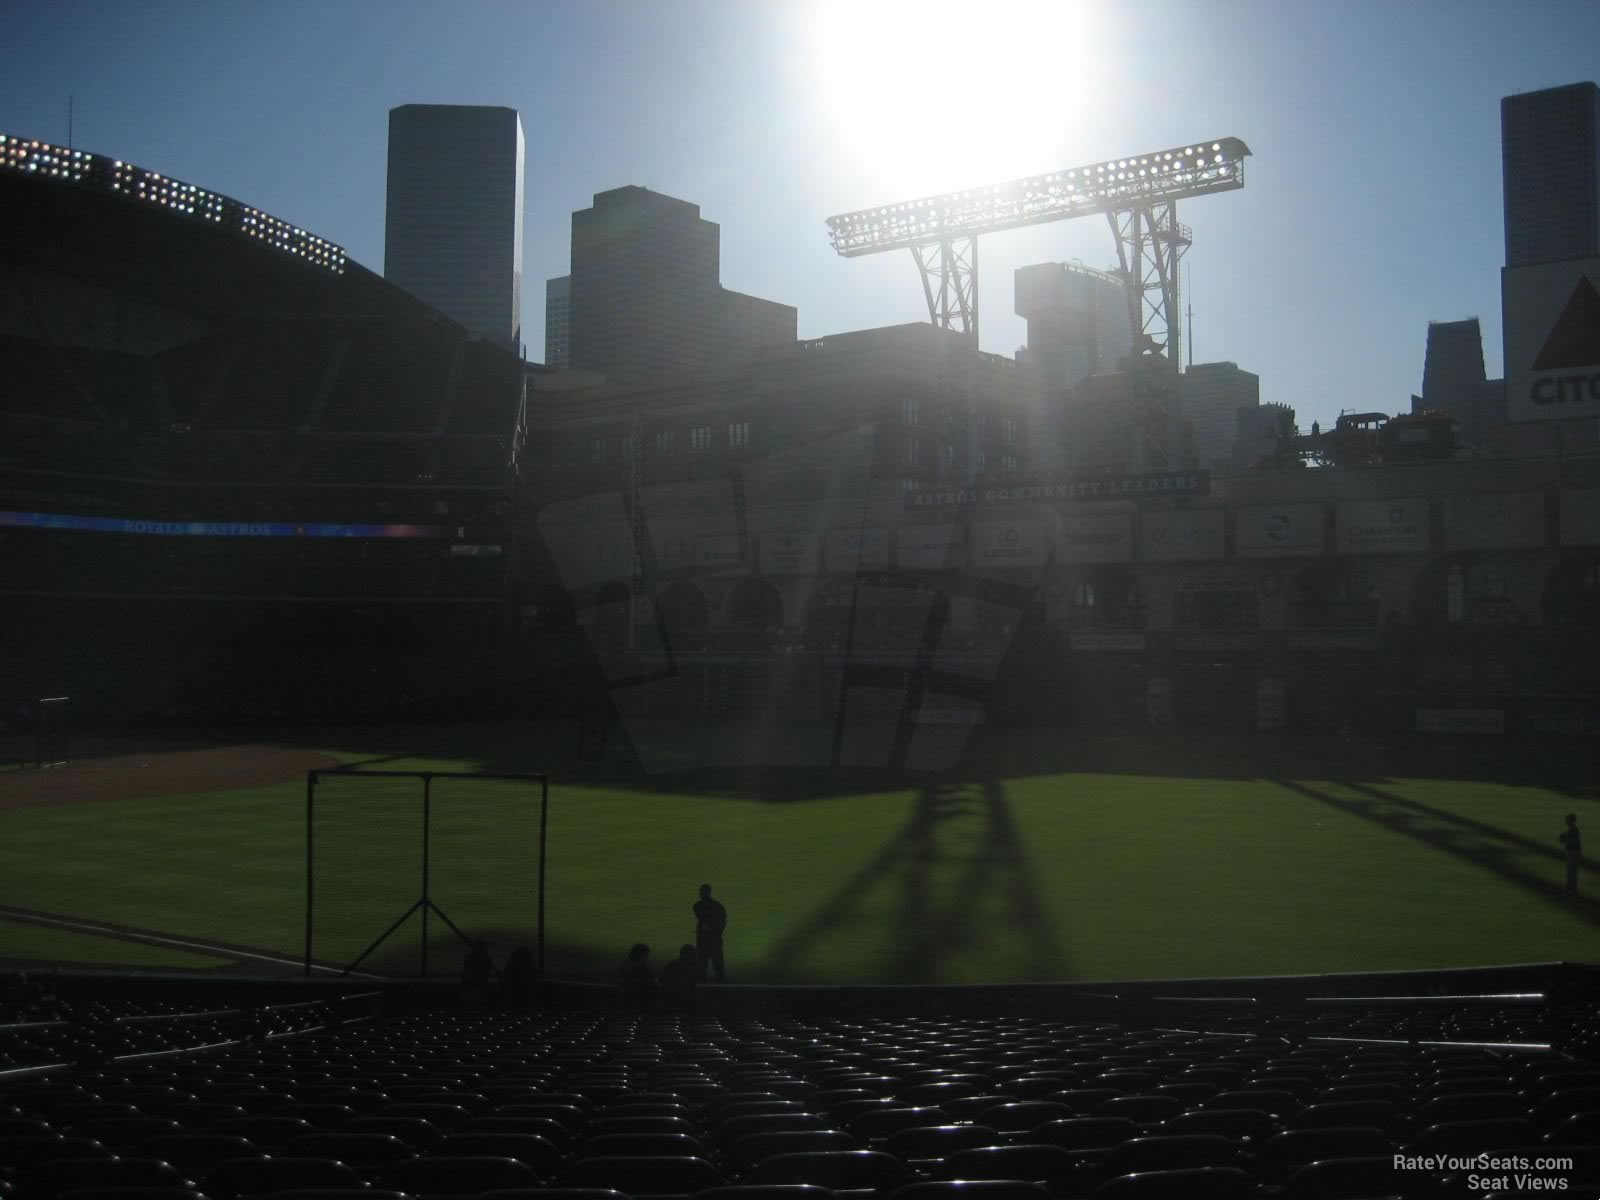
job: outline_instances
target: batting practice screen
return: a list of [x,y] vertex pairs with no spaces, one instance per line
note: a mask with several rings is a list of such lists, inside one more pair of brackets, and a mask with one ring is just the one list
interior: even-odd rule
[[452,975],[459,971],[469,944],[482,938],[501,964],[521,946],[530,950],[541,973],[544,966],[544,870],[549,791],[547,776],[334,769],[307,773],[305,974],[317,967],[384,975]]

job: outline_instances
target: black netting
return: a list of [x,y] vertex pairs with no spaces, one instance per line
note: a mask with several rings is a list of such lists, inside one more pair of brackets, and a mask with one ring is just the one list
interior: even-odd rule
[[499,961],[516,945],[538,953],[540,812],[543,778],[335,771],[314,773],[309,821],[311,914],[308,950],[314,963],[381,973],[451,975],[459,971],[467,940],[482,938],[490,942]]

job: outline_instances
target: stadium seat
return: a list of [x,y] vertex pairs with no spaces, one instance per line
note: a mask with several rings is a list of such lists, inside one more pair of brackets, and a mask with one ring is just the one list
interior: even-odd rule
[[1393,1156],[1380,1156],[1326,1159],[1310,1163],[1293,1171],[1277,1194],[1277,1200],[1365,1200],[1371,1198],[1414,1195],[1419,1187],[1428,1189],[1430,1181],[1413,1173],[1401,1173],[1395,1168]]
[[511,1158],[498,1156],[431,1156],[411,1158],[384,1169],[376,1176],[379,1186],[417,1196],[471,1196],[490,1190],[536,1187],[542,1182],[537,1172],[527,1164]]
[[1254,1182],[1248,1173],[1237,1168],[1215,1167],[1149,1172],[1119,1176],[1103,1183],[1093,1192],[1093,1200],[1253,1200],[1256,1194]]
[[1199,1109],[1181,1113],[1161,1124],[1162,1134],[1208,1133],[1260,1143],[1274,1136],[1280,1128],[1271,1115],[1261,1110],[1243,1109]]
[[887,1137],[882,1144],[882,1150],[908,1163],[916,1160],[942,1159],[951,1154],[967,1149],[998,1145],[1001,1139],[998,1131],[988,1126],[973,1124],[961,1125],[918,1126],[899,1130]]
[[407,1117],[425,1120],[439,1129],[446,1131],[460,1128],[472,1119],[474,1114],[457,1105],[432,1103],[410,1102],[391,1105],[378,1111],[374,1116],[383,1117]]
[[1279,1089],[1251,1089],[1245,1088],[1220,1092],[1203,1103],[1201,1107],[1227,1109],[1255,1109],[1267,1112],[1282,1122],[1306,1107],[1293,1093]]
[[148,1138],[185,1132],[184,1127],[177,1121],[168,1118],[152,1116],[136,1116],[99,1119],[80,1122],[71,1127],[71,1133],[98,1141],[115,1151],[119,1152]]
[[612,1133],[589,1136],[578,1146],[577,1155],[583,1157],[644,1156],[667,1157],[704,1157],[707,1149],[700,1138],[682,1133]]
[[72,1136],[55,1136],[51,1137],[22,1137],[9,1140],[5,1148],[5,1162],[15,1169],[22,1170],[44,1162],[58,1160],[114,1157],[112,1152],[100,1143],[88,1138]]
[[[881,1141],[899,1130],[948,1124],[948,1116],[942,1109],[934,1107],[914,1107],[906,1106],[880,1109],[864,1112],[851,1119],[846,1126],[849,1132],[869,1142]],[[983,1120],[982,1124],[993,1126],[993,1121]]]
[[726,1183],[721,1172],[706,1159],[695,1157],[622,1156],[603,1158],[583,1158],[569,1165],[560,1178],[561,1187],[612,1188],[632,1196],[686,1196]]
[[291,1157],[328,1159],[345,1163],[364,1175],[412,1157],[413,1151],[407,1144],[390,1135],[371,1133],[349,1133],[340,1131],[314,1133],[294,1139],[283,1148],[284,1154]]
[[891,1155],[878,1151],[853,1151],[806,1152],[781,1154],[765,1160],[752,1170],[749,1183],[811,1183],[837,1191],[884,1191],[898,1186],[905,1181],[905,1166]]
[[1547,1094],[1527,1110],[1527,1116],[1543,1129],[1553,1129],[1577,1112],[1600,1111],[1600,1087],[1562,1088]]
[[1145,1172],[1177,1170],[1191,1168],[1232,1166],[1242,1157],[1242,1146],[1238,1141],[1215,1134],[1185,1134],[1166,1136],[1146,1136],[1127,1140],[1112,1148],[1101,1169],[1108,1177]]
[[1400,1126],[1400,1115],[1393,1104],[1384,1101],[1330,1102],[1312,1104],[1289,1117],[1284,1124],[1291,1129],[1369,1127],[1391,1132]]
[[1432,1126],[1415,1135],[1404,1147],[1405,1154],[1424,1155],[1470,1155],[1507,1148],[1538,1144],[1541,1135],[1533,1123],[1523,1118],[1446,1122]]
[[1049,1122],[1067,1119],[1078,1115],[1070,1105],[1046,1100],[1006,1102],[985,1110],[978,1118],[979,1123],[993,1128],[1003,1135],[1028,1133]]
[[1317,1128],[1283,1132],[1265,1141],[1256,1152],[1254,1159],[1258,1171],[1266,1182],[1279,1182],[1295,1169],[1306,1164],[1326,1159],[1376,1157],[1393,1153],[1394,1147],[1389,1137],[1380,1130],[1369,1128]]
[[1185,1106],[1178,1098],[1150,1095],[1121,1096],[1104,1102],[1095,1108],[1094,1115],[1108,1117],[1125,1117],[1147,1128],[1157,1125],[1181,1113]]
[[1077,1169],[1078,1161],[1073,1154],[1057,1146],[1038,1144],[1020,1144],[963,1149],[950,1155],[936,1171],[936,1178],[959,1180],[1026,1180],[1048,1187],[1053,1192],[1064,1186]]
[[211,1168],[206,1174],[201,1190],[213,1200],[240,1200],[245,1197],[257,1197],[289,1189],[314,1188],[360,1189],[364,1182],[348,1165],[330,1160],[283,1157],[227,1159]]
[[1419,1107],[1412,1121],[1417,1128],[1426,1128],[1432,1125],[1451,1121],[1495,1119],[1507,1117],[1522,1117],[1528,1115],[1526,1100],[1511,1092],[1465,1092],[1460,1094],[1436,1096]]
[[[587,1127],[591,1118],[583,1109],[565,1102],[553,1102],[544,1100],[532,1101],[526,1100],[511,1104],[504,1104],[493,1110],[493,1115],[501,1117],[537,1117],[558,1122],[573,1136],[581,1134]],[[485,1118],[479,1117],[472,1119],[480,1120]]]
[[1004,1179],[964,1180],[926,1181],[904,1185],[889,1194],[889,1200],[1052,1200],[1052,1194],[1039,1184],[1022,1180]]
[[[695,1194],[693,1200],[837,1200],[832,1190],[815,1185],[800,1184],[737,1184],[709,1188]],[[479,1200],[495,1200],[488,1195]],[[558,1197],[553,1200],[563,1200]]]
[[860,1140],[848,1132],[836,1129],[796,1130],[754,1133],[740,1138],[724,1152],[729,1163],[743,1167],[752,1166],[777,1154],[814,1151],[860,1149],[864,1148]]
[[55,1160],[39,1164],[26,1173],[23,1188],[26,1194],[44,1200],[51,1200],[68,1192],[92,1188],[153,1188],[187,1190],[194,1188],[194,1182],[183,1172],[169,1164],[157,1160],[130,1158],[91,1158]]

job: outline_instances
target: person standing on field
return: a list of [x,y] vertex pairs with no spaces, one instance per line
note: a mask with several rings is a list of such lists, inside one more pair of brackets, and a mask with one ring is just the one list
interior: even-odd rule
[[1578,826],[1576,813],[1568,813],[1565,818],[1567,827],[1560,836],[1559,840],[1566,852],[1566,896],[1576,897],[1578,893],[1578,875],[1582,859],[1581,833]]
[[700,885],[699,893],[700,899],[692,906],[696,920],[696,947],[698,954],[701,981],[708,979],[710,969],[714,967],[719,984],[725,981],[723,949],[723,936],[727,921],[727,912],[724,905],[712,898],[712,887],[709,883]]

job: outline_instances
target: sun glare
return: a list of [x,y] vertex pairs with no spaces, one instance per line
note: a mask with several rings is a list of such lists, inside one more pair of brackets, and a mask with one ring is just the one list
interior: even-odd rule
[[952,0],[832,0],[820,9],[815,38],[821,101],[836,130],[840,149],[873,192],[863,203],[883,202],[994,182],[1050,169],[1081,155],[1086,105],[1092,96],[1093,16],[1088,0],[986,0],[977,4]]

